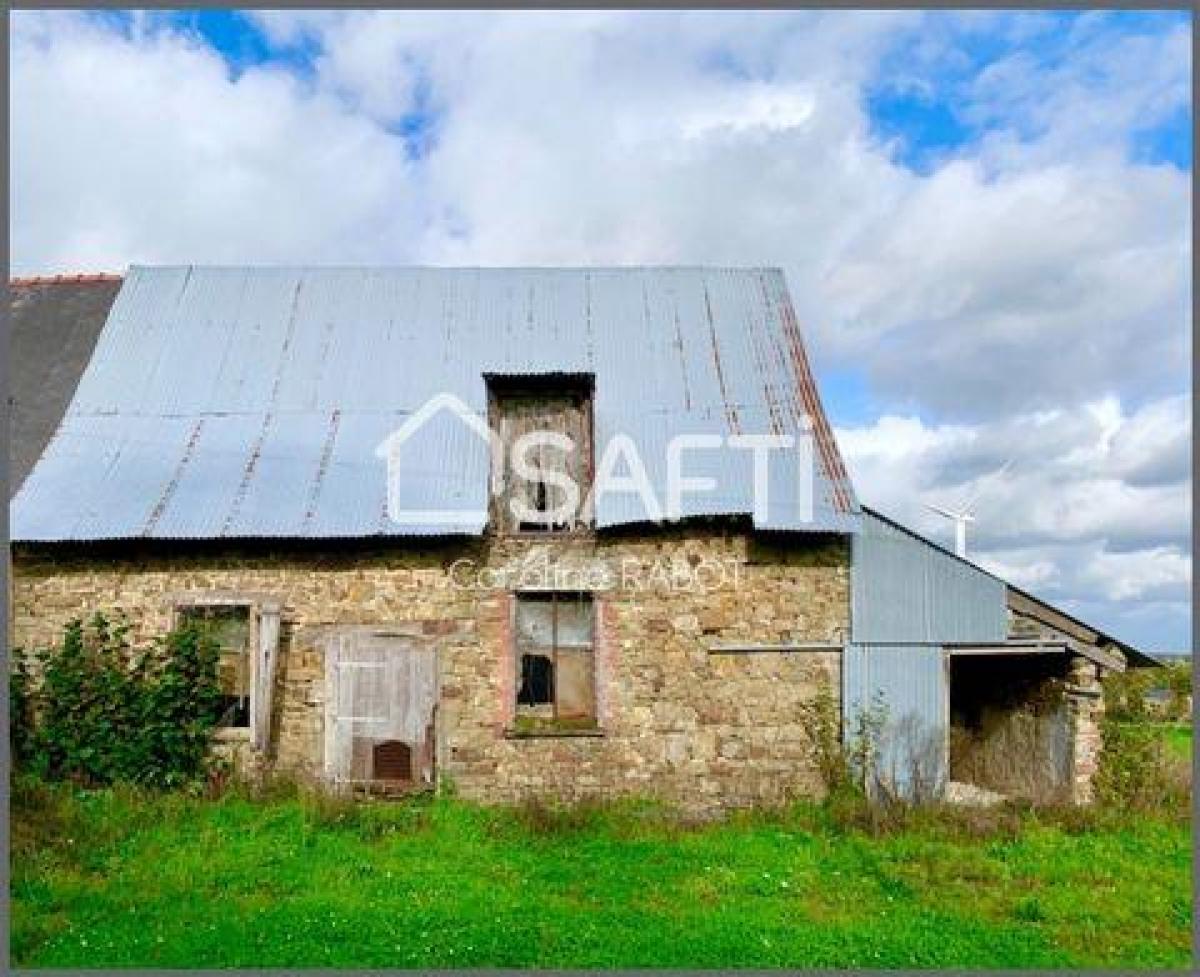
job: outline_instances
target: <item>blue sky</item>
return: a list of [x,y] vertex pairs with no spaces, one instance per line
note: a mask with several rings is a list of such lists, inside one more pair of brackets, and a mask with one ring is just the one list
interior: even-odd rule
[[[1047,71],[1065,65],[1071,58],[1070,34],[1083,22],[1091,22],[1091,33],[1154,36],[1176,25],[1191,25],[1191,14],[1185,11],[1113,11],[1086,14],[1064,11],[1013,18],[1030,30],[962,30],[951,55],[922,61],[919,53],[921,38],[903,38],[886,54],[864,92],[864,104],[874,135],[893,144],[897,159],[915,170],[926,173],[934,163],[957,154],[969,154],[984,134],[1012,120],[974,120],[962,110],[970,101],[970,84],[990,65],[1020,54]],[[272,40],[254,17],[233,9],[198,10],[149,13],[146,27],[188,33],[201,39],[224,59],[233,79],[250,67],[277,66],[305,79],[313,79],[322,46],[312,34],[302,34],[284,44]],[[1138,162],[1170,164],[1190,172],[1192,164],[1192,114],[1190,104],[1181,106],[1168,117],[1130,133],[1128,151]],[[411,139],[418,155],[427,149],[428,136],[436,121],[435,113],[424,105],[394,123],[394,131]],[[130,12],[105,11],[92,13],[99,21],[115,24],[127,35],[132,30],[133,16]],[[727,70],[737,70],[717,49],[709,55],[711,63]]]
[[[1011,123],[1013,119],[972,120],[962,109],[970,103],[971,84],[991,65],[1019,54],[1046,71],[1070,65],[1072,54],[1071,33],[1083,22],[1092,21],[1091,32],[1151,37],[1175,24],[1190,24],[1189,12],[1161,13],[1114,11],[1099,15],[1061,12],[1029,18],[1037,25],[1031,36],[990,30],[964,33],[951,56],[911,71],[912,45],[903,45],[889,56],[868,92],[868,107],[873,127],[880,136],[899,140],[901,159],[916,169],[927,171],[932,161],[957,153],[968,153],[987,131]],[[1145,163],[1167,163],[1191,171],[1191,107],[1182,106],[1169,117],[1131,133],[1130,154]]]
[[1190,12],[937,12],[895,11],[431,13],[207,10],[142,14],[25,12],[12,16],[13,271],[119,270],[130,263],[769,264],[784,268],[830,416],[863,500],[939,539],[950,530],[926,509],[984,491],[971,545],[982,563],[1150,648],[1190,642],[1191,20]]

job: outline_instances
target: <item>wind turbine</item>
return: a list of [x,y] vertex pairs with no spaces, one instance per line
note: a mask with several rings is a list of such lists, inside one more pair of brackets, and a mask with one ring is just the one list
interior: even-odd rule
[[975,521],[975,517],[967,511],[957,512],[931,504],[925,504],[926,508],[955,522],[955,554],[962,558],[966,557],[967,524]]
[[925,504],[926,508],[953,521],[955,525],[955,554],[965,559],[967,555],[967,525],[975,521],[975,517],[972,511],[987,487],[987,477],[997,479],[1005,473],[1012,464],[1014,459],[1010,458],[1003,466],[990,476],[986,476],[972,497],[957,511],[931,504]]

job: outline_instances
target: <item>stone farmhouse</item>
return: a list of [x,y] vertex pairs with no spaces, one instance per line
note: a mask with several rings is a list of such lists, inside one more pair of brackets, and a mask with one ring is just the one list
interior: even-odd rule
[[[52,644],[72,617],[119,609],[145,638],[187,619],[202,623],[222,645],[222,748],[250,767],[287,771],[339,788],[384,792],[432,789],[450,780],[463,796],[491,801],[653,795],[702,814],[822,792],[806,715],[819,690],[828,691],[847,731],[868,713],[883,718],[878,777],[894,789],[941,792],[962,783],[1011,794],[1058,792],[1085,802],[1097,761],[1102,674],[1154,660],[859,504],[822,405],[782,273],[773,269],[677,268],[550,269],[133,267],[124,275],[11,281],[12,371],[10,641],[25,648]],[[567,438],[521,451],[521,435],[541,429]],[[751,447],[756,434],[792,443],[787,452]],[[693,480],[671,501],[672,471]],[[572,507],[566,477],[586,491]]]

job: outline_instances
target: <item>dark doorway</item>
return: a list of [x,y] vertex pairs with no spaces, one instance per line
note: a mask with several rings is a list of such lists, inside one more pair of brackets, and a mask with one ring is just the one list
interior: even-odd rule
[[950,659],[950,779],[1010,796],[1040,801],[1055,800],[1068,786],[1071,767],[1070,732],[1065,696],[1068,655],[1060,653],[1024,653],[1000,651],[994,654],[951,654]]

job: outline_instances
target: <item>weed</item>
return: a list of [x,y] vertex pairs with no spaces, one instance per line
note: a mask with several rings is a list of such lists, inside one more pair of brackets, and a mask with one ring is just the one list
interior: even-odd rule
[[554,835],[576,833],[595,827],[603,818],[603,807],[595,801],[589,800],[572,803],[556,803],[533,797],[522,802],[515,809],[516,819],[523,829],[534,835]]
[[360,802],[356,801],[352,796],[317,789],[303,792],[301,801],[305,822],[310,828],[321,829],[337,828],[358,829],[360,814]]
[[1015,918],[1027,922],[1038,923],[1046,921],[1046,913],[1041,903],[1037,897],[1026,897],[1017,902],[1013,914]]

